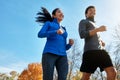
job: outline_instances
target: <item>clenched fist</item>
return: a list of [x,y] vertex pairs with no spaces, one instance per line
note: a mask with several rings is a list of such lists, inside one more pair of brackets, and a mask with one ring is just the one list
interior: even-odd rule
[[63,34],[64,32],[63,33],[62,29],[58,29],[57,32],[57,34]]
[[99,33],[100,32],[106,31],[106,26],[102,25],[104,26],[100,26],[98,29]]
[[74,40],[73,39],[69,39],[69,44],[72,45],[74,44]]

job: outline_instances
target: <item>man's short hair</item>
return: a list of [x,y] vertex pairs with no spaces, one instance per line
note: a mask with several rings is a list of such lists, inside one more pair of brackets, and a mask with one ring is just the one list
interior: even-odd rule
[[85,14],[87,14],[88,10],[91,8],[96,8],[93,6],[88,6],[85,11]]

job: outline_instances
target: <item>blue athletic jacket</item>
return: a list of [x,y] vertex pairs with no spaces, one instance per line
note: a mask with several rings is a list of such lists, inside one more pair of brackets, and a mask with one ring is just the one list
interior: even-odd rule
[[57,55],[66,56],[66,50],[67,50],[72,46],[70,44],[66,44],[67,35],[68,35],[66,31],[65,27],[61,27],[63,28],[65,32],[62,34],[57,34],[57,31],[60,27],[60,25],[57,21],[57,19],[55,19],[51,22],[49,21],[45,22],[45,23],[40,31],[39,30],[38,37],[41,38],[47,38],[47,39],[43,52],[43,54],[48,53],[56,54]]

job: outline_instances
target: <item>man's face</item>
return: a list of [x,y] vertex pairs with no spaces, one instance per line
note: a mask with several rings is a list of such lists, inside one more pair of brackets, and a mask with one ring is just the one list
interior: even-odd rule
[[94,17],[96,13],[96,12],[95,8],[91,8],[89,9],[88,10],[86,16],[88,18],[94,18]]

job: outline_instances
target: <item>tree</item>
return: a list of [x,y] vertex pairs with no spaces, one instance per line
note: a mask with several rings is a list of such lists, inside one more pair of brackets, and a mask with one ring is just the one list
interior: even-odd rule
[[12,79],[17,80],[17,79],[19,75],[16,71],[11,71],[10,74]]
[[91,75],[91,80],[106,80],[106,78],[105,73],[100,72],[100,71],[101,70],[97,69],[94,74]]
[[10,73],[0,73],[0,80],[17,80],[19,74],[15,71],[11,71]]
[[80,46],[77,41],[78,40],[74,40],[74,44],[71,49],[67,52],[68,56],[69,70],[69,71],[68,75],[67,80],[73,80],[71,79],[75,76],[73,74],[77,73],[75,72],[79,70],[82,57],[82,49],[81,51]]
[[41,64],[37,63],[31,63],[33,64],[29,64],[27,69],[23,70],[23,71],[20,75],[18,79],[19,80],[42,80],[42,68]]
[[117,75],[117,79],[120,80],[120,25],[116,26],[112,34],[112,42],[110,46],[110,52],[111,50],[113,57],[114,55],[113,62],[115,67],[118,74]]
[[82,73],[80,71],[76,71],[75,75],[72,77],[72,80],[80,80],[81,76],[82,78]]

